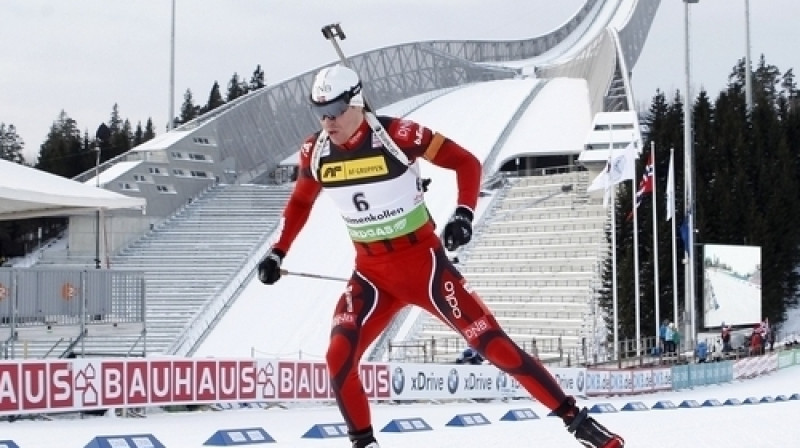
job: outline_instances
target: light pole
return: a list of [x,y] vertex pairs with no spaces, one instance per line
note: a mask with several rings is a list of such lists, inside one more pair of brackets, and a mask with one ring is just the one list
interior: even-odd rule
[[746,42],[745,61],[745,85],[746,105],[748,112],[753,108],[753,104],[752,76],[750,50],[751,52],[750,33],[750,23],[749,0],[745,0],[745,38]]
[[695,227],[694,221],[695,217],[694,202],[694,163],[692,114],[691,73],[689,4],[697,4],[700,0],[683,0],[685,9],[685,94],[683,107],[684,123],[684,173],[685,195],[684,206],[687,231],[686,251],[688,255],[686,264],[685,281],[686,285],[685,304],[689,316],[688,329],[685,333],[690,347],[694,346],[696,325],[695,277],[694,231]]
[[171,21],[170,61],[170,71],[169,94],[169,101],[168,116],[167,131],[169,131],[173,128],[174,112],[174,95],[175,73],[175,22],[176,0],[172,0]]
[[[107,143],[111,135],[110,129],[103,123],[101,123],[96,132],[95,150],[96,154],[96,162],[95,171],[96,187],[100,189],[100,172],[99,168],[101,156],[101,146],[106,143]],[[95,244],[95,268],[100,270],[101,266],[100,245],[101,222],[100,209],[96,210],[96,218],[95,223],[96,227]]]

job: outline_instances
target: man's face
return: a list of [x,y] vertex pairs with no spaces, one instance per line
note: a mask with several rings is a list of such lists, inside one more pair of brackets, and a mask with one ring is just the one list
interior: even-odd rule
[[322,128],[327,132],[331,141],[335,144],[340,145],[345,143],[356,131],[360,125],[363,118],[363,109],[359,107],[351,106],[342,114],[336,118],[324,117],[320,120]]

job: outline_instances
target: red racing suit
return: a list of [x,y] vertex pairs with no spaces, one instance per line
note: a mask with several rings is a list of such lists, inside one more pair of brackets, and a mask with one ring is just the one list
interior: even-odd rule
[[[331,195],[340,210],[356,249],[354,272],[336,306],[326,359],[338,405],[351,434],[370,428],[371,420],[368,402],[358,375],[358,365],[365,351],[387,326],[395,314],[407,305],[419,306],[440,319],[458,332],[491,363],[513,376],[535,398],[554,411],[568,398],[553,377],[538,360],[527,354],[507,336],[480,298],[471,290],[463,277],[446,256],[424,202],[423,188],[417,174],[387,151],[365,121],[344,145],[338,146],[328,141],[320,148],[314,148],[318,134],[308,138],[301,149],[298,181],[284,211],[283,227],[275,247],[286,253],[308,219],[313,204],[323,188]],[[481,165],[477,158],[453,141],[414,122],[386,117],[378,117],[391,138],[411,161],[421,157],[438,166],[456,171],[458,191],[457,205],[475,209],[480,185]],[[314,165],[312,151],[321,151],[318,164]]]

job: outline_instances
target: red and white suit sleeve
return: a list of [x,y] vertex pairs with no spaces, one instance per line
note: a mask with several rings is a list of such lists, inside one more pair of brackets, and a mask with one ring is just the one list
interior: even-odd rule
[[418,157],[422,157],[435,165],[452,170],[456,173],[458,192],[457,205],[466,207],[474,212],[477,202],[480,189],[482,172],[481,162],[470,152],[452,140],[444,136],[414,122],[406,120],[394,120],[388,128],[389,134],[398,145],[412,160]]
[[279,249],[286,254],[309,218],[312,207],[321,190],[321,184],[312,176],[310,165],[311,148],[313,148],[315,141],[315,137],[311,137],[303,144],[300,154],[298,180],[284,210],[277,240],[272,247]]

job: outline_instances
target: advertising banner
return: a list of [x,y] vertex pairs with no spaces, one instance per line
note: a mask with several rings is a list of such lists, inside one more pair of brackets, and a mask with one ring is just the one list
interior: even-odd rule
[[614,369],[589,369],[585,372],[586,380],[585,392],[586,396],[598,396],[625,395],[658,391],[663,390],[671,390],[673,386],[673,371],[668,367],[663,368],[647,368],[622,370]]
[[672,367],[673,382],[673,386],[675,390],[691,388],[697,386],[726,383],[733,380],[733,362],[729,361],[721,361],[723,362],[704,363],[681,365]]
[[498,398],[502,396],[501,389],[510,396],[515,396],[521,388],[494,367],[486,365],[456,365],[423,363],[418,364],[392,363],[390,367],[391,371],[391,398],[395,400],[457,399],[473,398],[480,399]]
[[[334,396],[326,364],[322,361],[256,359],[205,359],[164,357],[143,359],[92,359],[0,361],[0,415],[58,412],[114,408],[159,406],[185,404],[308,402],[333,401]],[[380,401],[527,398],[529,394],[516,379],[491,365],[365,363],[359,367],[359,375],[368,399]],[[723,362],[658,368],[616,369],[554,368],[548,370],[567,394],[578,396],[599,396],[626,395],[692,387],[703,384],[717,384],[772,371],[790,362],[789,355],[770,354],[762,357]]]
[[549,368],[548,370],[552,373],[566,394],[575,396],[586,397],[586,368]]
[[745,358],[734,361],[733,368],[733,379],[752,378],[774,371],[778,368],[778,355],[774,353],[770,353],[765,355]]
[[[107,408],[158,406],[172,404],[192,404],[236,402],[272,402],[333,400],[333,394],[325,363],[316,361],[274,360],[229,360],[178,358],[157,359],[87,359],[40,361],[0,362],[0,415],[83,410]],[[360,376],[368,397],[373,400],[389,399],[391,395],[390,372],[387,364],[365,364],[360,367]]]
[[778,368],[780,369],[793,366],[793,365],[800,364],[800,350],[786,350],[778,352]]

